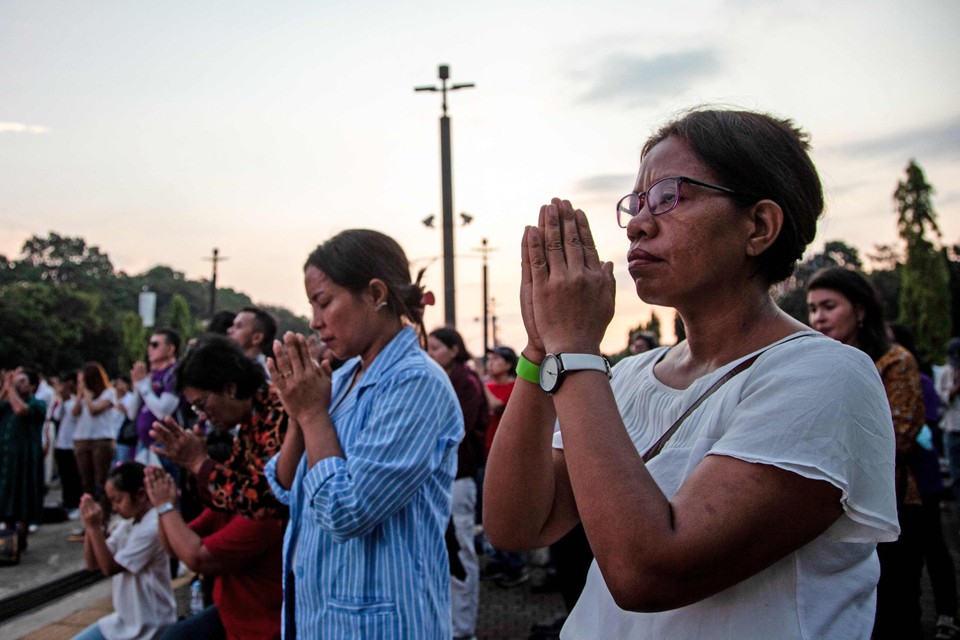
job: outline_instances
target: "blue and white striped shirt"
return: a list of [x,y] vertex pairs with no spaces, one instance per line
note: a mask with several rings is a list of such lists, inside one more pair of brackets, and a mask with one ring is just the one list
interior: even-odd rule
[[450,515],[457,446],[463,435],[463,416],[447,375],[419,346],[415,332],[408,326],[388,344],[342,401],[360,362],[352,359],[335,372],[332,387],[333,421],[344,456],[321,459],[310,469],[304,455],[289,492],[278,485],[275,456],[264,471],[277,498],[290,506],[291,514],[284,540],[284,637],[339,639],[450,639],[449,562],[443,538]]

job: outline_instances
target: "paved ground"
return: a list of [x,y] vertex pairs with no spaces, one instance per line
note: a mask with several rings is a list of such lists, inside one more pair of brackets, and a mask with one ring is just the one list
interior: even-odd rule
[[[26,612],[0,624],[0,638],[7,640],[26,638],[30,640],[66,640],[111,610],[109,580],[103,580],[76,593],[63,597],[45,608]],[[482,640],[511,640],[527,638],[533,624],[550,622],[565,612],[562,601],[557,593],[537,594],[530,592],[529,584],[505,590],[490,582],[482,582],[480,618],[477,636]],[[30,546],[20,565],[0,568],[0,600],[64,576],[83,568],[82,544],[67,541],[67,535],[76,522],[42,526],[39,532],[30,537]],[[944,533],[956,567],[960,569],[960,518],[953,504],[949,502],[944,509]],[[932,638],[935,617],[929,583],[925,575],[923,588],[924,626],[928,638]],[[181,612],[185,612],[188,606],[189,576],[175,582]],[[542,576],[542,569],[534,568],[532,574],[534,580]]]

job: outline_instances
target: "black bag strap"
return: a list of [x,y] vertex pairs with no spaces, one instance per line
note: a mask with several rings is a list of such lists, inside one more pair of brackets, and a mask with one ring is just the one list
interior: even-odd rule
[[709,388],[689,407],[659,439],[655,444],[650,447],[642,457],[644,463],[648,462],[662,451],[668,441],[676,432],[689,415],[693,413],[706,399],[731,379],[748,368],[762,355],[771,348],[810,334],[808,333],[800,333],[792,336],[782,341],[768,347],[742,361],[718,380]]

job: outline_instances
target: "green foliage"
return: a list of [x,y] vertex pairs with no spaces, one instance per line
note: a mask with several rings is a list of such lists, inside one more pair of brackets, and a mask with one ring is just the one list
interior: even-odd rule
[[926,182],[922,169],[911,159],[906,168],[907,177],[905,181],[900,181],[894,194],[898,215],[898,226],[902,237],[909,243],[912,237],[923,237],[928,229],[939,237],[940,233],[932,203],[933,187]]
[[18,279],[68,285],[87,290],[93,289],[113,279],[113,267],[108,257],[95,246],[87,246],[83,239],[67,237],[51,232],[47,238],[33,236],[24,243],[22,250],[23,257],[17,263],[15,267]]
[[174,329],[179,333],[184,344],[187,342],[199,332],[199,328],[193,320],[189,307],[185,298],[179,294],[174,294],[167,309],[165,318],[164,326]]
[[99,309],[99,299],[90,294],[63,287],[56,287],[41,283],[17,283],[0,287],[0,368],[8,368],[20,365],[38,366],[42,371],[53,373],[69,368],[78,368],[86,359],[94,359],[98,351],[94,344],[98,336],[102,338]]
[[[133,361],[144,358],[146,337],[136,312],[139,294],[145,286],[157,294],[157,317],[172,325],[188,339],[200,332],[200,320],[209,314],[210,281],[193,281],[168,266],[156,266],[142,274],[133,276],[115,272],[108,256],[82,239],[51,233],[46,237],[34,236],[24,243],[21,257],[13,259],[0,255],[0,368],[32,363],[49,374],[78,366],[87,360],[98,360],[111,376],[128,370]],[[217,289],[217,307],[237,309],[254,304],[247,295],[230,289]],[[271,307],[270,311],[279,319],[281,329],[309,333],[308,321],[281,308]]]
[[931,362],[940,362],[945,354],[945,345],[950,336],[950,304],[949,273],[945,254],[924,237],[928,230],[940,236],[931,199],[933,189],[926,181],[921,169],[912,159],[906,168],[907,178],[899,183],[894,195],[897,210],[900,233],[905,242],[907,258],[901,271],[900,310],[900,322],[913,332],[920,357]]
[[282,307],[270,306],[263,305],[262,308],[272,314],[277,321],[278,326],[277,337],[281,337],[286,331],[290,331],[304,335],[310,335],[312,332],[307,318],[301,316],[297,316],[287,309]]
[[145,359],[146,344],[148,337],[147,330],[143,325],[142,320],[138,314],[133,312],[127,312],[122,315],[120,328],[121,332],[121,350],[118,363],[120,373],[128,372],[136,361]]
[[900,322],[913,332],[920,357],[929,362],[942,362],[945,355],[945,348],[950,335],[950,305],[949,274],[945,255],[922,237],[915,236],[910,240],[906,264],[901,271]]

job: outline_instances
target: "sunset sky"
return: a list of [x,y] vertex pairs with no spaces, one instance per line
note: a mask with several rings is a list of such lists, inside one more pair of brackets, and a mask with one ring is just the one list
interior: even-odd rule
[[647,319],[651,310],[637,299],[625,268],[626,239],[613,218],[616,200],[632,189],[640,148],[651,131],[681,109],[703,103],[759,109],[791,118],[809,131],[829,204],[811,252],[838,238],[866,252],[897,240],[892,194],[911,157],[921,165],[936,191],[934,202],[946,243],[960,243],[960,7],[956,0],[789,1],[731,0],[662,2],[503,0],[468,2],[407,1],[83,3],[11,0],[0,4],[0,253],[15,258],[27,236],[51,232],[82,237],[108,254],[117,268],[135,274],[162,263],[193,277],[208,277],[213,247],[229,258],[220,268],[219,283],[249,293],[254,300],[307,313],[301,267],[310,250],[337,231],[362,225],[395,236],[438,297],[427,318],[428,330],[443,322],[441,236],[419,221],[440,211],[439,95],[413,92],[413,86],[437,84],[437,64],[450,64],[452,82],[476,82],[476,88],[452,92],[454,207],[475,217],[471,225],[457,229],[458,326],[473,351],[482,350],[480,240],[487,237],[492,248],[490,274],[502,341],[519,349],[524,343],[517,302],[520,235],[550,196],[565,196],[588,213],[604,259],[614,260],[618,284],[617,316],[602,346],[611,353],[625,346],[627,328]]

